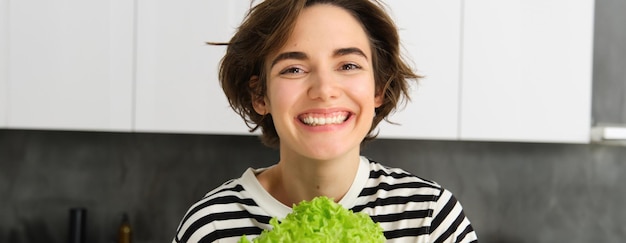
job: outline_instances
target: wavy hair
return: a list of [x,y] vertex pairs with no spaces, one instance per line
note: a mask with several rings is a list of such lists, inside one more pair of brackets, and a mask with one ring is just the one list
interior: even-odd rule
[[[226,55],[221,60],[219,71],[219,78],[221,86],[233,110],[241,116],[252,132],[260,128],[262,132],[261,140],[265,145],[275,148],[279,146],[280,141],[270,114],[259,114],[254,110],[253,102],[264,97],[267,91],[266,58],[277,51],[285,44],[293,30],[297,18],[303,9],[316,4],[329,4],[342,8],[352,14],[362,25],[368,37],[372,49],[375,84],[377,95],[383,95],[383,102],[381,106],[376,108],[372,126],[364,140],[370,140],[376,137],[373,131],[377,125],[391,113],[404,100],[409,100],[408,80],[417,80],[421,77],[413,72],[402,58],[399,37],[396,25],[391,18],[385,11],[385,6],[377,0],[265,0],[250,9],[244,20],[234,35],[228,43],[221,43],[227,45]],[[258,76],[258,80],[252,82],[252,76]]]

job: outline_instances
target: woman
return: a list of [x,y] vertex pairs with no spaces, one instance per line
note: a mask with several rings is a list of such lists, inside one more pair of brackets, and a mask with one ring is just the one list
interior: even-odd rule
[[388,168],[360,155],[361,143],[372,138],[371,132],[396,106],[403,96],[407,96],[408,81],[419,78],[400,58],[399,41],[396,27],[379,3],[367,0],[266,0],[254,7],[229,43],[220,68],[220,82],[232,106],[253,130],[261,128],[263,141],[266,145],[279,148],[280,160],[269,168],[249,169],[239,178],[228,182],[210,192],[200,201],[191,207],[181,222],[174,242],[236,242],[242,234],[253,238],[269,227],[270,217],[284,218],[291,210],[290,206],[318,196],[326,196],[355,212],[364,212],[381,225],[388,242],[475,242],[476,236],[460,205],[450,192],[433,182],[422,179],[400,169]]

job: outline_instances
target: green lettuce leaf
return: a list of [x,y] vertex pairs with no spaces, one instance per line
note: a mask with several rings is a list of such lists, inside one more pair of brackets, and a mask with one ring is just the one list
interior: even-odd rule
[[[329,198],[324,196],[317,197],[310,201],[303,201],[293,207],[292,213],[288,214],[280,223],[277,218],[272,218],[270,222],[272,230],[265,230],[256,238],[251,241],[255,243],[276,242],[360,242],[366,243],[375,242],[385,242],[383,231],[379,223],[375,223],[366,213],[356,213],[346,209]],[[245,243],[250,242],[245,235],[240,238],[239,243]]]

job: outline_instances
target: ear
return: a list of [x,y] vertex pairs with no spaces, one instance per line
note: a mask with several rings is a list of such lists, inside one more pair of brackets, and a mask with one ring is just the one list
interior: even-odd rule
[[374,98],[375,100],[374,99],[375,108],[379,108],[383,103],[384,99],[384,97],[382,90],[381,92],[377,92]]
[[261,82],[258,76],[255,75],[250,78],[249,83],[252,104],[254,109],[257,113],[261,115],[265,115],[268,114],[269,107],[267,106]]

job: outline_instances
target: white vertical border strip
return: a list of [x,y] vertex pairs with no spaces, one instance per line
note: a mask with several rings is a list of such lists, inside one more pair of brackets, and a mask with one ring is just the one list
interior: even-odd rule
[[132,57],[132,78],[133,82],[132,85],[132,98],[131,107],[132,105],[131,114],[131,131],[136,131],[137,95],[137,57],[138,35],[138,2],[140,0],[133,0],[133,22]]
[[460,4],[459,13],[460,16],[459,20],[460,24],[459,31],[459,51],[458,74],[458,78],[457,103],[458,101],[457,110],[457,121],[456,140],[461,140],[463,119],[463,95],[464,67],[463,63],[464,55],[464,47],[465,21],[465,0],[461,0]]
[[10,49],[9,36],[9,22],[10,17],[9,6],[9,0],[0,0],[0,128],[6,128],[8,125],[9,94],[9,53]]
[[136,0],[135,11],[135,53],[135,78],[133,131],[149,130],[154,127],[153,121],[156,114],[156,94],[157,96],[156,84],[157,80],[155,76],[157,63],[156,52],[157,43],[156,38],[156,31],[159,0]]
[[110,101],[109,114],[110,119],[109,124],[109,129],[113,131],[132,131],[134,80],[134,62],[135,12],[135,1],[121,0],[111,0],[109,7],[109,18],[110,28],[109,45],[110,50],[109,59],[110,74],[109,81],[109,97]]
[[[578,139],[578,142],[585,143],[591,143],[592,118],[593,106],[592,107],[593,97],[593,65],[594,59],[595,21],[596,5],[595,0],[585,0],[587,1],[582,1],[580,11],[582,16],[586,17],[586,19],[591,21],[583,21],[581,26],[590,38],[586,39],[580,39],[584,43],[580,46],[586,46],[589,48],[586,54],[586,63],[583,58],[581,66],[585,69],[581,72],[585,73],[589,81],[586,88],[588,89],[586,98],[585,107],[581,107],[589,112],[587,117],[584,121],[589,129],[584,132]],[[575,32],[579,31],[575,25],[571,31]],[[574,13],[574,17],[578,15],[578,13]]]

